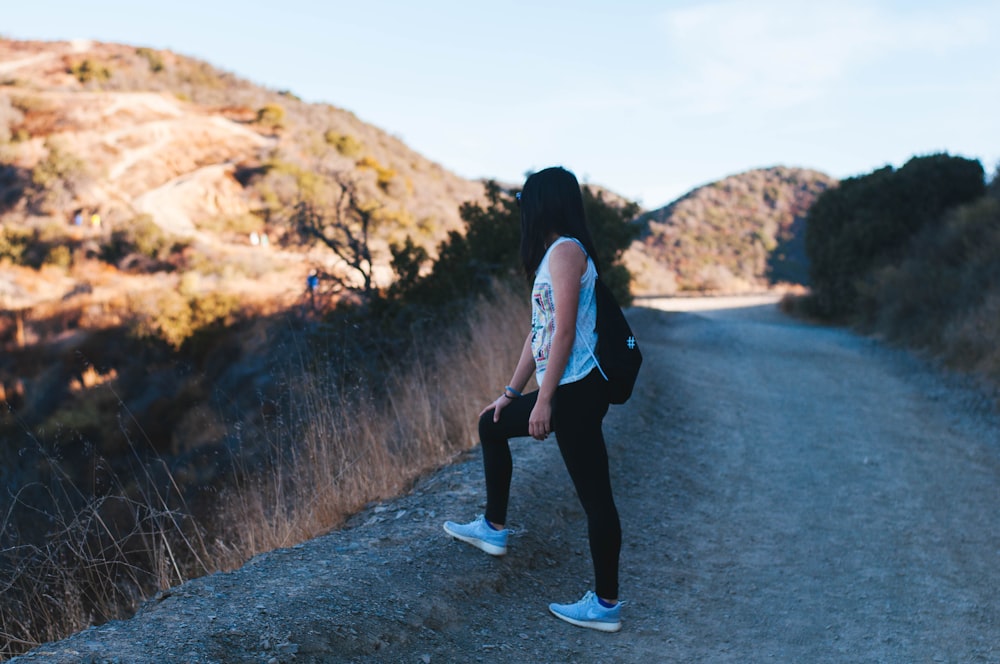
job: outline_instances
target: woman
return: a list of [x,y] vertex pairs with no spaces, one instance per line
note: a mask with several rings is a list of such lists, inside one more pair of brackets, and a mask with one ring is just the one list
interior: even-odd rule
[[[620,604],[618,600],[618,564],[621,545],[620,523],[612,494],[602,422],[609,406],[604,379],[593,352],[596,344],[594,284],[599,272],[594,246],[586,226],[581,191],[574,174],[558,166],[529,176],[519,197],[521,213],[521,257],[527,277],[532,281],[532,326],[509,384],[498,398],[480,413],[479,430],[483,453],[487,496],[486,514],[465,525],[447,521],[443,527],[447,533],[492,555],[505,555],[508,531],[505,527],[512,468],[508,439],[529,435],[541,441],[554,432],[562,457],[586,513],[596,588],[574,604],[549,604],[550,612],[573,625],[611,632],[620,630]],[[540,389],[525,395],[521,392],[534,371]]]

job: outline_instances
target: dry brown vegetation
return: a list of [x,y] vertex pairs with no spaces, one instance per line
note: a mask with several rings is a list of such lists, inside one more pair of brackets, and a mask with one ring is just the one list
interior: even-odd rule
[[[148,593],[212,571],[236,568],[254,554],[303,541],[334,527],[365,503],[399,493],[418,475],[441,464],[474,443],[476,414],[496,393],[516,359],[528,314],[523,298],[500,289],[491,299],[481,300],[460,323],[413,362],[398,366],[380,387],[346,383],[340,366],[317,361],[312,350],[300,348],[299,363],[285,367],[281,382],[286,387],[261,429],[246,429],[236,422],[230,434],[245,445],[246,454],[232,453],[230,479],[211,498],[211,507],[189,505],[180,486],[186,481],[165,465],[149,464],[147,431],[140,429],[125,438],[135,454],[146,458],[144,477],[138,479],[117,473],[95,457],[94,473],[103,476],[104,491],[70,512],[49,512],[50,526],[43,541],[30,544],[5,544],[0,632],[4,642],[0,653],[9,655],[107,619],[127,615]],[[42,457],[55,473],[44,491],[57,493],[52,502],[89,494],[66,469],[68,459],[46,453]],[[74,388],[123,410],[118,377],[90,370]],[[30,500],[31,486],[15,497],[15,504]],[[2,525],[9,535],[12,525],[9,514]]]

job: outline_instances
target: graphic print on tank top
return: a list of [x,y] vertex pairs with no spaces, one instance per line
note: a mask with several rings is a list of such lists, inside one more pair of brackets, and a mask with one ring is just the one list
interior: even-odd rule
[[554,334],[555,322],[555,304],[551,283],[536,283],[533,288],[532,297],[534,301],[532,320],[532,348],[537,371],[544,373],[550,353]]

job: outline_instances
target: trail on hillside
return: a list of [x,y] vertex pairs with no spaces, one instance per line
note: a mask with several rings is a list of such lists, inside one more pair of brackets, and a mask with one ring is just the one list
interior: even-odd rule
[[259,556],[238,571],[198,579],[151,600],[133,620],[112,623],[38,649],[21,661],[352,662],[595,662],[599,661],[828,662],[1000,661],[1000,515],[1000,425],[990,398],[904,353],[840,329],[813,326],[782,317],[771,304],[674,314],[641,307],[629,312],[647,358],[636,396],[626,406],[613,408],[606,422],[617,502],[623,519],[622,596],[628,600],[622,632],[609,635],[572,627],[546,614],[547,602],[574,600],[592,585],[583,516],[553,442],[516,441],[510,524],[519,531],[504,558],[495,559],[444,536],[442,520],[470,518],[484,508],[478,449],[419,482],[410,494],[364,510],[346,528],[292,548]]

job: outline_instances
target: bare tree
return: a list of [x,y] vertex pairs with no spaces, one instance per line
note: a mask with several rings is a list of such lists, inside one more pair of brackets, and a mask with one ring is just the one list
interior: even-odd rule
[[339,193],[329,206],[323,206],[303,198],[296,206],[293,218],[294,228],[301,238],[307,241],[318,241],[333,251],[338,258],[360,279],[361,285],[345,276],[324,273],[324,278],[333,280],[339,287],[353,291],[369,300],[375,291],[372,279],[372,259],[370,245],[370,236],[378,219],[379,204],[361,199],[356,181],[341,173],[333,173],[330,177],[338,185]]

